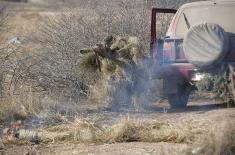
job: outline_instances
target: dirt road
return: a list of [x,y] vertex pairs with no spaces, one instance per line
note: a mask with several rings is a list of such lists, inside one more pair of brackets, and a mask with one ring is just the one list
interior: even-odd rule
[[63,155],[67,154],[72,155],[151,155],[155,154],[157,155],[162,153],[163,151],[161,150],[171,150],[173,153],[173,150],[179,152],[179,150],[183,150],[188,147],[184,144],[179,144],[163,143],[146,143],[136,142],[134,143],[127,143],[113,144],[95,145],[73,144],[62,144],[47,146],[30,147],[26,146],[15,146],[9,147],[8,152],[8,154],[14,155],[25,154],[29,152],[35,152],[33,151],[28,151],[31,150],[35,150],[36,154],[49,155]]

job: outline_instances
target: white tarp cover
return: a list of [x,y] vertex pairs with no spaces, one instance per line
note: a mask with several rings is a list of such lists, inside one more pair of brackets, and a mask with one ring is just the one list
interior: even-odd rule
[[225,54],[226,55],[229,48],[229,37],[227,33],[225,32],[223,28],[216,24],[209,23],[206,23],[202,24],[196,25],[190,28],[184,39],[183,46],[185,52],[185,56],[188,61],[200,68],[209,68],[220,62],[220,60],[224,58]]
[[184,37],[188,31],[187,25],[184,18],[184,13],[187,18],[188,22],[191,26],[197,25],[203,23],[215,23],[221,26],[226,32],[235,33],[235,7],[234,3],[229,5],[227,4],[214,5],[198,6],[193,6],[184,8],[181,13],[177,22],[176,27],[176,31],[175,33],[176,37],[184,38]]

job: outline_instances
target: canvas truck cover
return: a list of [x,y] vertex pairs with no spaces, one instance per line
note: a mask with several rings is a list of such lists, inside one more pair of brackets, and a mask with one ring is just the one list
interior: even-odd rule
[[235,0],[231,4],[229,3],[214,4],[214,3],[209,4],[208,2],[203,5],[195,5],[184,7],[180,13],[177,24],[176,23],[175,36],[178,38],[184,38],[183,46],[186,59],[191,63],[202,69],[209,68],[216,65],[218,63],[225,57],[229,50],[229,37],[231,34],[235,34],[235,21],[234,23],[235,15]]
[[187,60],[198,67],[202,69],[208,69],[213,67],[221,61],[226,55],[228,51],[229,47],[229,39],[228,35],[224,30],[223,28],[216,24],[210,23],[201,23],[203,24],[196,25],[190,28],[190,29],[186,35],[183,43],[183,47],[185,52],[185,56]]
[[175,36],[180,38],[184,38],[184,37],[188,31],[188,29],[187,24],[186,24],[184,15],[185,15],[191,27],[202,23],[215,23],[219,25],[227,32],[235,33],[235,26],[234,22],[235,16],[235,1],[224,3],[219,3],[215,5],[210,2],[212,4],[208,4],[204,6],[202,2],[202,5],[196,5],[188,6],[184,7],[180,13],[179,17],[177,21],[175,33]]

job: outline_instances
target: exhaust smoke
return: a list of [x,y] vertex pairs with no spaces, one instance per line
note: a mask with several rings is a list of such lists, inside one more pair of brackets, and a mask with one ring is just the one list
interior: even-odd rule
[[[143,46],[137,37],[130,37],[110,36],[105,38],[102,42],[91,48],[81,50],[81,57],[86,58],[89,54],[90,58],[86,60],[82,61],[90,65],[80,65],[83,66],[89,66],[96,67],[96,71],[100,71],[100,77],[94,85],[91,90],[90,100],[99,104],[106,104],[111,111],[130,110],[139,111],[145,109],[149,106],[150,102],[148,95],[150,95],[150,78],[151,66],[150,59],[147,53],[143,50]],[[89,59],[93,58],[93,62]],[[94,62],[93,64],[89,63]]]

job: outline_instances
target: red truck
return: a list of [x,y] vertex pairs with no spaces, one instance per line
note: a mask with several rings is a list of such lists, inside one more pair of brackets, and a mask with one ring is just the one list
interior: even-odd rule
[[[202,80],[206,73],[212,69],[226,63],[228,63],[235,66],[235,0],[214,0],[212,1],[204,1],[189,3],[184,5],[177,10],[169,9],[153,8],[152,12],[151,29],[151,40],[150,53],[152,57],[154,65],[154,72],[157,77],[163,79],[164,91],[168,98],[169,104],[174,108],[181,108],[186,107],[191,91],[196,88],[195,83],[198,81]],[[157,22],[156,13],[168,13],[175,14],[172,20],[166,35],[165,37],[160,39],[156,36],[157,28]]]

